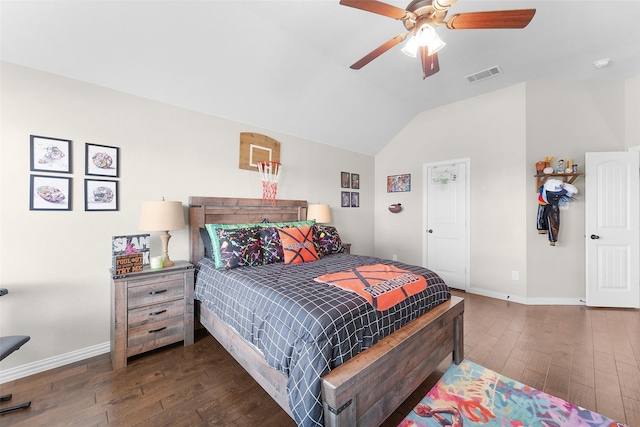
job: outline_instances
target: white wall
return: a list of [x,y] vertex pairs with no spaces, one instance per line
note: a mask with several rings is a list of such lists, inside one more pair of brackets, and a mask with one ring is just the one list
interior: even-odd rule
[[[470,157],[471,203],[471,287],[493,292],[524,296],[526,287],[525,202],[526,195],[521,190],[527,179],[525,159],[525,84],[512,87],[424,112],[411,121],[376,157],[376,256],[387,257],[397,253],[399,260],[418,265],[422,264],[422,228],[423,164]],[[386,176],[400,173],[412,173],[412,190],[405,193],[386,193]],[[400,214],[391,214],[387,209],[388,204],[401,202],[404,209]],[[513,281],[510,274],[514,270],[519,271],[521,280]]]
[[[0,285],[11,292],[0,299],[1,335],[24,334],[33,337],[30,342],[0,365],[5,370],[109,342],[110,285],[109,278],[111,236],[138,233],[139,207],[142,200],[180,200],[186,206],[190,195],[204,196],[261,197],[261,186],[257,172],[238,169],[239,132],[259,132],[280,141],[283,167],[278,193],[279,199],[305,199],[312,203],[331,203],[333,222],[346,242],[351,242],[353,254],[373,254],[374,158],[240,123],[232,122],[54,75],[1,62],[0,250]],[[31,134],[72,140],[72,211],[29,211],[29,138]],[[120,208],[118,212],[85,212],[83,195],[85,142],[120,147]],[[360,208],[340,208],[340,171],[360,173]],[[171,233],[170,254],[173,260],[188,259],[188,234],[186,229]],[[160,240],[152,232],[152,254],[159,254]]]

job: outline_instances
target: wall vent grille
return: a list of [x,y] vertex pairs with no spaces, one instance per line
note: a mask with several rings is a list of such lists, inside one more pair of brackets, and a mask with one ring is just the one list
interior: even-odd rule
[[502,74],[502,70],[499,66],[495,66],[469,75],[463,78],[469,83],[473,83],[493,77]]

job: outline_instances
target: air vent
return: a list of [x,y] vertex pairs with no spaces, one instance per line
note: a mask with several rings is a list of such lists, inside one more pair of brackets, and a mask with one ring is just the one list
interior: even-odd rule
[[490,78],[503,73],[499,66],[495,66],[475,73],[464,77],[465,80],[469,83],[474,83],[478,81]]

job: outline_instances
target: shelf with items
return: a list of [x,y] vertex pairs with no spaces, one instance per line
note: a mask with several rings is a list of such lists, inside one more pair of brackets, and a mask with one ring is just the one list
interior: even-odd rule
[[534,175],[536,178],[536,190],[543,186],[546,181],[550,178],[559,179],[566,183],[572,184],[578,177],[583,175],[583,173],[553,173],[549,174],[540,174]]

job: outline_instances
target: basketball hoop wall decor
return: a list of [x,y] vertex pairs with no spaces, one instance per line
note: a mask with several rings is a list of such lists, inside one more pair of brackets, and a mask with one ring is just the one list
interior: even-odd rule
[[282,167],[281,163],[273,161],[259,161],[257,164],[257,168],[261,178],[263,192],[262,195],[262,199],[266,201],[271,201],[272,205],[275,205],[276,201],[276,197],[280,172]]

